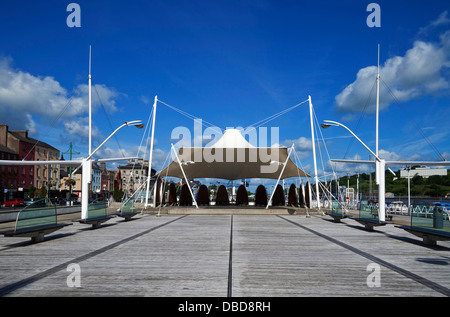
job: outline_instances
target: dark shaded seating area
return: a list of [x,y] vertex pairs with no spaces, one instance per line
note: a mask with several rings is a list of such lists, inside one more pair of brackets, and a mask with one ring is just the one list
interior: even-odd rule
[[209,193],[208,189],[206,185],[201,185],[198,192],[197,197],[197,204],[200,205],[209,205],[210,200],[209,197]]
[[288,206],[293,206],[297,207],[298,206],[298,202],[296,190],[296,186],[293,184],[292,183],[289,189],[288,196]]
[[191,195],[187,184],[183,184],[180,195],[179,204],[181,206],[191,206],[192,204],[192,197]]
[[249,200],[247,190],[244,185],[240,185],[237,192],[236,197],[236,205],[248,205]]
[[273,195],[272,202],[272,206],[284,206],[285,204],[285,197],[284,195],[282,186],[279,184],[278,184]]
[[225,186],[224,185],[220,185],[217,192],[216,199],[216,205],[222,205],[220,206],[229,205],[229,199],[227,190]]
[[268,202],[266,189],[265,188],[263,185],[259,185],[257,188],[255,195],[255,205],[258,206],[266,206]]

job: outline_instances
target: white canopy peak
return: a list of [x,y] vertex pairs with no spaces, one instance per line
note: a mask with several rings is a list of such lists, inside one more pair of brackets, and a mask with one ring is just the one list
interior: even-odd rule
[[241,131],[237,129],[226,129],[223,135],[216,143],[211,146],[213,148],[255,148],[255,146],[251,145],[243,136]]

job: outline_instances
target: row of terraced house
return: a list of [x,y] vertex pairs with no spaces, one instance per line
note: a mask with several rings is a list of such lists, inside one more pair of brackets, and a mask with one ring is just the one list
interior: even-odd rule
[[[36,189],[36,193],[44,186],[52,198],[56,197],[65,199],[69,197],[68,191],[72,190],[71,197],[75,200],[81,196],[81,168],[70,177],[70,172],[79,166],[60,165],[58,161],[65,160],[59,149],[29,136],[26,130],[10,131],[7,124],[0,124],[0,160],[50,161],[55,161],[55,164],[41,165],[0,165],[0,206],[4,201],[14,198],[28,198],[30,186]],[[109,194],[113,191],[114,187],[132,190],[136,188],[138,182],[147,177],[148,162],[140,160],[137,164],[130,162],[116,170],[107,170],[105,164],[93,163],[92,173],[91,194],[97,197],[100,195]],[[73,180],[71,189],[69,179]]]

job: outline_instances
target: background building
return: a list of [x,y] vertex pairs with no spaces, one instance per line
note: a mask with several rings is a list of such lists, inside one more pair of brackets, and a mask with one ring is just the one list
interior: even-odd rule
[[[6,148],[16,155],[18,160],[22,160],[31,161],[35,159],[35,149],[33,141],[28,138],[28,131],[9,131],[8,126],[4,124],[0,124],[0,145]],[[34,184],[34,166],[17,166],[17,186],[16,190],[22,193],[16,197],[23,197],[23,191],[28,189],[30,185]]]
[[[425,178],[436,175],[443,176],[447,176],[447,169],[445,168],[439,168],[419,167],[413,167],[409,172],[409,177],[412,178],[417,175],[422,177]],[[404,169],[400,170],[400,178],[408,178],[408,171],[407,169]]]
[[[43,186],[49,187],[55,190],[59,190],[60,186],[60,164],[51,164],[47,165],[35,165],[34,181],[34,185],[36,188],[40,188]],[[47,143],[30,138],[30,140],[33,140],[35,145],[35,161],[58,161],[60,157],[60,151],[48,144]]]
[[[14,166],[0,165],[0,205],[11,198],[8,194],[10,189],[17,189],[18,185],[18,166]],[[0,159],[5,160],[18,160],[18,154],[17,154],[3,145],[0,145]]]
[[[138,163],[132,160],[128,161],[128,164],[123,166],[119,166],[122,187],[123,191],[130,194],[134,192],[146,181],[148,173],[148,161],[146,160],[138,159]],[[156,175],[156,170],[152,169],[152,176]],[[153,185],[154,179],[153,180],[153,176],[151,180],[150,189]],[[146,186],[142,189],[146,190]]]

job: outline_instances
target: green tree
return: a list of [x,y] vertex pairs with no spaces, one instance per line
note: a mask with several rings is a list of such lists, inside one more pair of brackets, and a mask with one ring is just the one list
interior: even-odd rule
[[412,176],[411,183],[414,185],[423,185],[425,183],[423,177],[421,176],[416,174],[416,176],[415,174],[413,178]]
[[113,197],[116,202],[120,202],[122,200],[124,193],[122,189],[114,188],[113,195]]
[[39,197],[40,199],[44,199],[46,197],[47,191],[45,184],[44,186],[43,184],[39,191]]
[[445,184],[445,180],[444,177],[437,175],[431,175],[427,180],[427,184],[434,185],[443,185]]
[[30,186],[29,185],[28,194],[30,198],[34,198],[35,196],[36,189],[32,184]]

